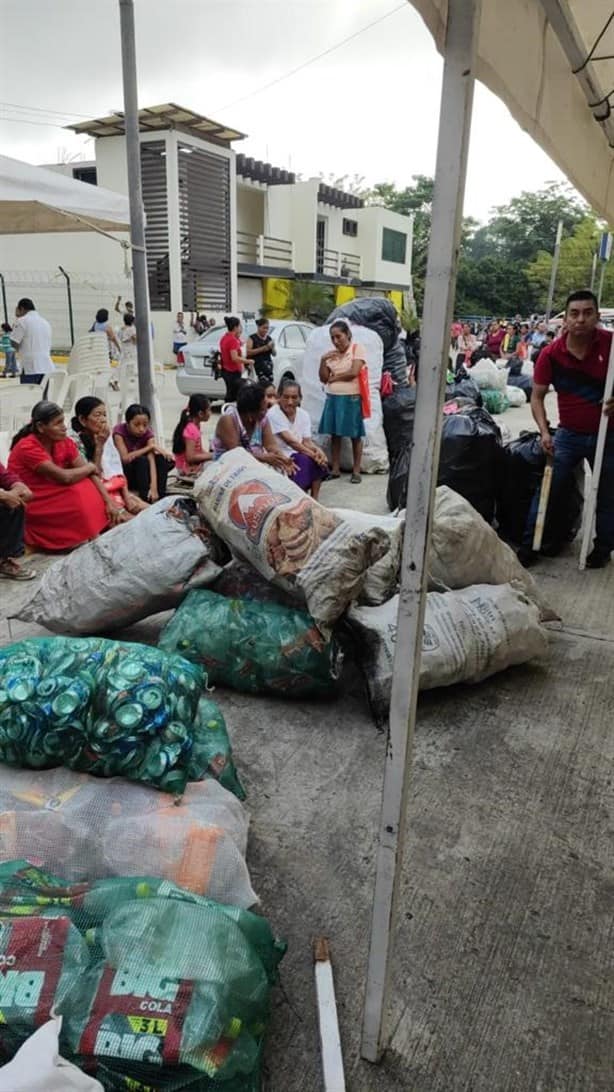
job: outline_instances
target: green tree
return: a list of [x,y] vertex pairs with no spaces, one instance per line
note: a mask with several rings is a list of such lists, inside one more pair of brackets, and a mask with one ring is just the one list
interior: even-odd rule
[[482,315],[504,317],[517,313],[526,314],[531,312],[532,290],[521,263],[512,263],[494,253],[489,255],[478,261],[461,251],[457,277],[455,312],[461,315]]
[[558,222],[562,219],[565,233],[569,234],[588,213],[588,207],[576,195],[570,185],[551,182],[539,191],[533,192],[524,191],[505,205],[495,207],[487,224],[477,230],[468,245],[472,257],[477,260],[494,253],[513,262],[530,262],[540,250],[553,252]]
[[[593,215],[586,215],[575,227],[572,234],[562,239],[553,305],[555,313],[561,310],[568,294],[576,289],[587,287],[590,282],[593,256],[596,252],[603,227]],[[545,310],[547,299],[553,259],[550,253],[542,249],[526,267],[526,275],[531,288],[537,310]],[[614,265],[608,263],[605,271],[602,298],[603,305],[614,305]]]
[[294,318],[304,321],[309,321],[319,325],[323,323],[335,305],[333,289],[327,285],[319,282],[297,279],[290,282],[288,293],[288,309]]

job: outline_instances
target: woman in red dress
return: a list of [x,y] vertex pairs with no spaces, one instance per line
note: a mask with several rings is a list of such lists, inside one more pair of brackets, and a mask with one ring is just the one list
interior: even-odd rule
[[31,421],[14,437],[8,463],[9,468],[27,487],[33,495],[26,512],[25,527],[25,541],[28,546],[45,551],[66,551],[96,537],[117,519],[117,512],[106,492],[94,463],[84,461],[74,442],[68,438],[62,409],[54,403],[43,401],[33,407]]

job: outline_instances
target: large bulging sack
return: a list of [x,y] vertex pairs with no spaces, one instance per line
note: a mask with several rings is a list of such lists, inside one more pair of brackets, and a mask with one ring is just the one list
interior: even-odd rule
[[221,904],[153,876],[121,877],[75,884],[21,861],[0,864],[0,912],[3,922],[0,944],[13,976],[10,997],[3,997],[0,1060],[12,1055],[25,1038],[48,1020],[53,1010],[63,1018],[60,1042],[61,1054],[98,1078],[106,1090],[252,1088],[260,1087],[260,1061],[270,1010],[270,995],[286,945],[274,936],[266,920],[243,909]]
[[494,530],[465,499],[447,487],[439,486],[436,491],[429,559],[429,573],[433,580],[451,589],[461,589],[477,584],[497,584],[514,583],[539,608],[542,621],[554,620],[558,617],[542,596],[531,574],[521,565],[512,549],[502,542]]
[[212,779],[187,784],[179,806],[172,797],[147,786],[128,783],[120,778],[102,779],[64,769],[22,770],[0,766],[0,860],[25,858],[45,862],[45,867],[64,876],[70,882],[150,873],[222,902],[247,908],[256,902],[245,860],[249,816],[237,798]]
[[505,367],[499,368],[492,360],[484,358],[477,361],[470,369],[470,377],[480,389],[497,390],[503,391],[507,383],[508,372]]
[[168,655],[150,646],[92,638],[30,638],[0,649],[0,761],[8,765],[39,769],[63,766],[104,777],[119,775],[176,794],[182,793],[188,781],[212,776],[240,797],[244,795],[233,765],[224,719],[214,703],[202,695],[207,680],[202,669],[179,656]]
[[401,451],[405,450],[411,443],[413,435],[415,412],[415,406],[417,391],[416,387],[405,386],[396,388],[390,395],[383,399],[382,405],[383,411],[383,424],[391,467]]
[[445,485],[466,498],[487,522],[492,522],[495,512],[496,494],[501,451],[500,430],[488,412],[482,408],[469,407],[462,408],[459,412],[444,415],[438,471],[438,485]]
[[191,588],[211,584],[221,571],[220,563],[228,558],[223,549],[199,515],[193,500],[181,497],[167,497],[158,502],[132,520],[115,528],[54,563],[43,575],[39,588],[18,614],[19,619],[35,622],[61,634],[93,634],[127,626],[147,616],[176,606]]
[[[538,609],[518,590],[507,584],[496,586],[483,584],[453,592],[427,594],[419,686],[423,690],[462,682],[475,683],[510,666],[539,658],[546,654],[548,646],[546,633],[539,623]],[[352,606],[347,619],[358,634],[371,707],[378,724],[385,720],[389,711],[399,596],[380,607]]]
[[304,603],[318,626],[330,627],[362,590],[367,571],[389,549],[389,538],[379,529],[354,533],[351,527],[307,495],[288,478],[283,476],[242,449],[234,449],[206,466],[194,485],[194,494],[205,519],[234,552],[250,563],[267,579],[293,593]]
[[390,599],[397,591],[403,543],[405,520],[404,510],[397,516],[375,515],[350,509],[332,508],[331,511],[357,531],[369,530],[374,527],[381,529],[388,535],[390,546],[382,558],[369,568],[358,601],[370,605],[378,605]]
[[[353,340],[364,347],[368,371],[371,405],[371,416],[364,420],[365,433],[361,469],[366,473],[384,472],[389,468],[382,422],[382,405],[380,391],[382,368],[382,346],[380,337],[371,330],[360,326],[351,326]],[[308,338],[303,361],[302,382],[303,401],[302,406],[310,415],[314,436],[329,454],[330,439],[319,434],[319,426],[326,398],[325,388],[318,377],[321,357],[333,347],[330,338],[330,326],[323,326],[313,330]],[[352,468],[352,451],[350,439],[344,439],[342,443],[341,467],[348,470]]]
[[324,637],[308,614],[303,610],[272,602],[261,602],[225,597],[206,590],[194,590],[176,611],[160,636],[159,647],[169,653],[177,653],[205,668],[209,681],[244,692],[259,693],[273,692],[288,698],[331,696],[340,676],[343,655],[336,639]]

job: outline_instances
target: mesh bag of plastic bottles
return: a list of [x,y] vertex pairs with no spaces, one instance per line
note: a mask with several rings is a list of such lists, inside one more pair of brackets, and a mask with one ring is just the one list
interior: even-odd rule
[[172,656],[149,646],[91,638],[31,638],[0,649],[0,760],[8,765],[43,769],[61,765],[105,777],[118,775],[174,793],[182,793],[187,781],[213,776],[239,796],[243,793],[235,772],[223,718],[216,705],[200,695],[207,682],[202,669],[178,656]]
[[150,873],[220,901],[247,908],[256,902],[245,860],[249,817],[242,804],[213,778],[188,784],[180,802],[146,785],[130,784],[121,778],[100,779],[61,768],[49,770],[18,770],[0,766],[0,860],[24,858],[61,875],[69,882]]
[[270,996],[285,949],[263,917],[195,895],[169,882],[145,877],[109,879],[74,885],[18,860],[0,866],[0,947],[5,969],[1,975],[0,1061],[9,1060],[27,1036],[48,1020],[52,1009],[63,1017],[60,1044],[62,1055],[96,1077],[106,1089],[207,1092],[255,1092],[259,1087],[260,1057],[270,1009]]
[[161,634],[160,648],[169,653],[178,653],[190,660],[204,665],[211,682],[252,693],[267,692],[283,693],[287,697],[326,696],[333,692],[341,671],[342,653],[335,637],[325,638],[305,611],[276,603],[227,598],[205,590],[194,590],[177,610]]

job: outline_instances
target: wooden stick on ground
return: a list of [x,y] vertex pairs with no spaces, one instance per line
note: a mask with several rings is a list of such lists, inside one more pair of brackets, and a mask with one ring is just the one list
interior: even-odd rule
[[549,456],[546,462],[541,484],[538,510],[535,527],[532,547],[533,551],[537,552],[541,549],[547,510],[552,480],[553,468],[553,459]]
[[332,967],[328,940],[322,937],[315,940],[314,947],[315,976],[323,1076],[324,1092],[346,1092],[346,1088],[336,1005]]

